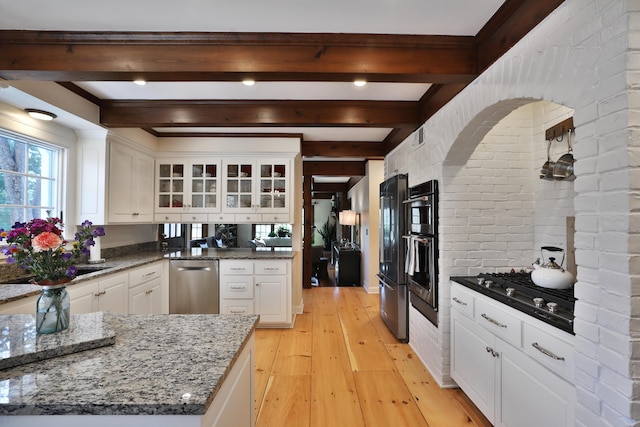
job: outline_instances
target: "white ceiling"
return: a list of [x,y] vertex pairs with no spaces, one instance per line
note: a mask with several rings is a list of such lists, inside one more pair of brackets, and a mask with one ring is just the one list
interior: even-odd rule
[[[255,32],[351,33],[436,35],[454,35],[475,36],[505,0],[217,0],[112,0],[104,1],[68,0],[45,1],[39,0],[0,0],[0,29],[87,31],[144,31]],[[251,88],[236,82],[152,82],[143,87],[127,82],[73,82],[90,93],[102,99],[134,99],[141,100],[164,99],[179,100],[183,99],[344,100],[397,100],[418,101],[428,88],[430,84],[388,83],[370,83],[363,87],[357,87],[347,82],[258,82]],[[182,128],[155,128],[155,132],[216,132],[237,133],[282,132],[302,134],[306,141],[381,141],[392,131],[387,128],[320,128]],[[10,103],[7,90],[0,90],[0,99]]]

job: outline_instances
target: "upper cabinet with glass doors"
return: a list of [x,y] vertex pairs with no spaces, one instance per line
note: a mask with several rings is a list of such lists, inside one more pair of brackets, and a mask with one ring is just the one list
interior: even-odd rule
[[[216,159],[208,159],[204,161],[179,159],[173,160],[157,159],[157,171],[156,214],[165,214],[156,216],[157,221],[173,220],[178,221],[189,221],[192,214],[204,214],[206,220],[206,213],[220,212],[220,162]],[[201,220],[201,216],[195,216],[193,220]],[[172,215],[168,214],[178,214],[182,217]]]

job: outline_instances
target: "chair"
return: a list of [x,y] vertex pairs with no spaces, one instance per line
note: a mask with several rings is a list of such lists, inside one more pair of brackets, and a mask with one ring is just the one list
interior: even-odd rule
[[323,253],[323,245],[313,245],[311,248],[312,268],[313,273],[314,271],[314,276],[318,277],[319,273],[320,273],[319,268],[320,270],[320,263]]

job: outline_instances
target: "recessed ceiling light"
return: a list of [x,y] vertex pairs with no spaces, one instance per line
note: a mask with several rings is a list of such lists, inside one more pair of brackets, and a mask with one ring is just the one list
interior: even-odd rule
[[36,109],[26,108],[25,110],[31,117],[39,120],[50,121],[56,118],[58,116],[55,114],[47,111]]
[[246,86],[251,86],[255,85],[255,80],[251,79],[245,79],[241,82]]
[[354,85],[358,87],[361,87],[366,85],[367,83],[367,81],[363,79],[357,79],[354,81]]
[[136,84],[136,85],[143,86],[147,84],[147,82],[145,80],[141,79],[137,79],[132,82]]

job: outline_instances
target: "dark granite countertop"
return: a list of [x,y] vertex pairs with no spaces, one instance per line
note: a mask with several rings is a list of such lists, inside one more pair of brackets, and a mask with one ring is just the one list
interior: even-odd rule
[[[240,248],[212,249],[191,248],[180,250],[141,252],[120,257],[108,258],[105,263],[84,265],[78,267],[86,267],[100,270],[79,276],[71,281],[68,286],[103,277],[112,274],[141,266],[165,259],[287,259],[292,259],[297,252],[289,250],[256,250]],[[3,284],[2,280],[7,278],[0,277],[0,309],[5,303],[40,294],[40,286],[28,284]]]
[[0,415],[56,415],[60,414],[141,415],[200,415],[204,414],[254,330],[258,319],[255,315],[119,315],[106,314],[109,318],[116,334],[116,341],[113,345],[53,358],[0,371]]

